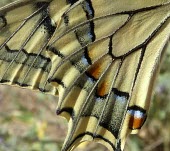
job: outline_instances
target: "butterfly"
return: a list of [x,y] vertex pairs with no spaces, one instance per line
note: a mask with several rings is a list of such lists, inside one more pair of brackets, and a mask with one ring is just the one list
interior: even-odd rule
[[131,133],[137,133],[146,120],[150,103],[152,92],[161,61],[166,48],[166,44],[169,43],[170,31],[170,0],[147,0],[143,1],[139,0],[134,1],[130,0],[60,0],[14,0],[10,2],[6,1],[0,2],[0,83],[10,85],[14,85],[59,96],[59,101],[56,113],[66,118],[69,122],[69,130],[63,146],[62,151],[68,151],[74,149],[80,142],[87,141],[97,141],[107,146],[109,150],[119,151],[123,150],[127,136]]

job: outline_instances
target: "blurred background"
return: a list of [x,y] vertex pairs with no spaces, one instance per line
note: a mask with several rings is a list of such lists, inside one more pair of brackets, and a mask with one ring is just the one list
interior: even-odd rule
[[[56,97],[24,89],[2,85],[0,87],[0,151],[60,151],[64,140],[67,133],[67,121],[64,119],[56,115],[55,112],[56,107],[58,98]],[[146,122],[143,127],[137,135],[131,135],[128,139],[125,147],[125,151],[170,151],[170,46],[164,58],[161,69],[154,92],[153,98],[148,118]],[[90,143],[90,145],[84,144],[77,148],[76,151],[107,151],[107,148],[99,144],[95,143]],[[2,6],[10,0],[0,0],[0,6]]]

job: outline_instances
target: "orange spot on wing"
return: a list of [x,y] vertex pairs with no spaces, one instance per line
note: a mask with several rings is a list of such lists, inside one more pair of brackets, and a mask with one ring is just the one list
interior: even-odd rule
[[99,96],[104,96],[108,94],[108,86],[109,86],[107,82],[105,81],[102,83],[101,84],[98,88],[97,93]]
[[105,71],[107,67],[112,61],[112,57],[109,55],[103,57],[102,58],[93,64],[87,72],[96,79],[100,79],[99,78],[104,71]]
[[96,65],[91,67],[89,71],[88,69],[88,73],[96,79],[98,79],[100,76],[102,71],[100,70],[102,69],[100,65],[98,64]]
[[131,116],[130,119],[129,124],[129,128],[132,129],[139,129],[143,126],[145,119],[145,117],[141,118],[136,118],[133,116]]

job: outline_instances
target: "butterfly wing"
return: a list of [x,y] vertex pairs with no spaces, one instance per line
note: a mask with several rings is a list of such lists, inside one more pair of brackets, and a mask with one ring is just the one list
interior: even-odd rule
[[56,94],[56,89],[50,85],[47,79],[52,65],[49,57],[46,52],[46,48],[47,44],[54,32],[56,27],[51,22],[48,11],[49,7],[50,1],[29,1],[27,0],[23,1],[19,0],[4,6],[0,8],[0,65],[0,79],[1,83],[6,84],[17,85],[28,88],[33,89],[37,89],[41,91]]
[[151,94],[156,76],[163,53],[164,47],[170,35],[169,26],[170,28],[170,5],[168,1],[164,2],[158,1],[146,1],[149,3],[138,1],[134,4],[134,1],[125,1],[128,3],[124,5],[124,1],[107,1],[99,0],[97,1],[77,1],[73,3],[69,10],[63,14],[58,30],[51,39],[48,46],[48,51],[53,61],[50,80],[52,84],[58,88],[59,94],[59,101],[57,113],[70,119],[68,136],[63,147],[63,151],[72,149],[81,142],[88,140],[93,140],[98,141],[104,144],[111,150],[122,150],[125,142],[125,139],[129,133],[135,133],[143,124],[147,116],[147,112],[150,104]]
[[[14,84],[33,89],[37,89],[55,94],[57,89],[59,93],[59,101],[57,109],[57,113],[65,117],[69,120],[69,132],[62,150],[64,151],[72,149],[81,142],[87,140],[94,140],[103,143],[111,150],[123,150],[125,139],[129,133],[133,133],[142,126],[146,118],[151,96],[151,92],[163,53],[164,47],[170,35],[169,27],[170,25],[170,0],[163,1],[159,0],[151,1],[135,1],[129,0],[125,2],[122,0],[118,1],[108,0],[109,1],[99,0],[94,1],[86,0],[64,0],[42,1],[38,0],[34,1],[20,1],[20,0],[0,8],[0,41],[1,63],[0,65],[1,83]],[[17,17],[13,16],[17,13]]]

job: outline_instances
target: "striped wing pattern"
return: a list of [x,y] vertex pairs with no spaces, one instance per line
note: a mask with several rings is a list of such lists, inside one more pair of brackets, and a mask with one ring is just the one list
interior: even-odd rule
[[52,35],[56,28],[50,23],[50,17],[48,11],[49,2],[38,2],[30,3],[26,2],[24,3],[20,2],[15,4],[15,7],[11,6],[2,7],[0,11],[0,71],[0,79],[1,83],[6,84],[10,84],[14,85],[16,84],[20,86],[25,87],[32,89],[38,89],[44,92],[50,92],[55,95],[56,89],[52,87],[49,83],[47,79],[52,65],[51,60],[47,55],[45,48]]
[[87,140],[93,140],[101,143],[105,145],[111,150],[123,150],[126,138],[128,134],[137,132],[141,127],[146,119],[151,97],[151,93],[162,56],[164,51],[164,47],[168,40],[170,35],[170,0],[145,0],[147,1],[135,0],[120,1],[112,0],[38,0],[33,1],[29,0],[18,0],[14,2],[0,7],[0,82],[4,84],[15,85],[37,90],[55,95],[59,95],[59,101],[57,109],[57,113],[69,120],[69,126],[68,135],[63,146],[62,151],[74,149],[80,142]]

